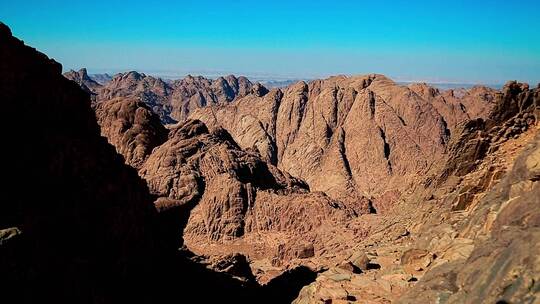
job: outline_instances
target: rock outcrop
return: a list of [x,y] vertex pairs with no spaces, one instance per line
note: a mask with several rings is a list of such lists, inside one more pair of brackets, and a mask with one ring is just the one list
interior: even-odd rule
[[[187,206],[193,208],[184,232],[184,238],[188,247],[196,252],[208,254],[207,248],[217,244],[243,242],[246,248],[240,251],[244,254],[254,255],[252,235],[258,235],[258,243],[262,243],[266,246],[258,254],[270,257],[275,256],[278,264],[301,256],[291,254],[278,254],[279,246],[297,246],[296,242],[310,234],[314,238],[313,230],[331,222],[344,222],[360,213],[360,207],[349,207],[328,197],[321,193],[309,193],[306,184],[260,159],[257,153],[241,150],[224,129],[217,129],[211,133],[202,122],[190,120],[178,127],[171,130],[167,141],[153,151],[139,171],[141,176],[146,179],[151,190],[158,198],[156,205],[159,210],[167,210]],[[277,243],[273,239],[276,233],[281,233],[281,240]],[[362,206],[367,209],[367,199]],[[226,252],[226,248],[221,248],[221,253]]]
[[99,103],[96,107],[96,116],[101,129],[101,134],[108,139],[109,143],[116,147],[118,152],[123,155],[127,164],[139,170],[140,168],[155,147],[159,146],[167,140],[168,131],[161,123],[160,119],[144,102],[133,99],[120,97]]
[[528,85],[519,83],[513,81],[506,84],[501,92],[496,95],[496,102],[494,108],[490,111],[485,119],[479,118],[468,121],[457,128],[455,137],[449,146],[449,158],[444,171],[441,177],[443,179],[450,175],[454,174],[458,176],[462,176],[474,170],[476,165],[481,161],[490,150],[497,149],[498,146],[511,138],[517,138],[522,133],[526,131],[537,123],[538,116],[540,112],[540,89],[530,90]]
[[86,69],[83,68],[78,71],[71,70],[63,74],[66,78],[75,82],[80,86],[83,90],[91,95],[92,102],[95,103],[97,99],[97,95],[99,94],[102,85],[91,78],[89,76]]
[[[524,150],[514,163],[512,169],[500,183],[495,180],[483,195],[481,190],[466,204],[459,209],[467,215],[455,223],[455,227],[458,237],[450,241],[445,251],[436,253],[437,258],[417,285],[401,297],[400,303],[434,302],[438,299],[446,299],[447,303],[514,303],[533,302],[538,299],[539,262],[538,258],[540,238],[540,186],[538,182],[540,178],[540,138],[538,134],[524,146]],[[429,245],[426,240],[441,231],[440,223],[439,227],[427,225],[423,237],[417,246],[426,247],[433,251],[442,244],[436,242]],[[462,190],[468,183],[463,183]]]

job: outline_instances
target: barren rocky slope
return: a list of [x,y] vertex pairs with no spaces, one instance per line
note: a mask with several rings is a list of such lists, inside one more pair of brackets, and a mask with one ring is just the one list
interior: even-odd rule
[[[147,115],[148,111],[144,103],[119,98],[99,105],[96,113],[102,128],[102,132],[125,158],[127,163],[139,168],[139,173],[147,182],[152,192],[157,196],[156,207],[163,211],[181,208],[191,211],[183,234],[186,245],[191,250],[202,255],[210,255],[211,259],[228,254],[243,253],[251,259],[266,260],[264,267],[279,267],[269,273],[260,268],[258,275],[266,280],[280,273],[295,260],[315,257],[323,242],[317,231],[340,224],[344,224],[350,219],[369,212],[369,201],[362,198],[354,204],[347,204],[332,199],[323,193],[310,193],[305,183],[263,161],[258,154],[248,150],[241,150],[224,129],[209,130],[202,122],[191,120],[169,130],[168,139],[161,139],[166,130],[154,127],[160,124],[157,116]],[[141,113],[145,119],[138,123],[128,123]],[[180,225],[175,232],[179,239],[182,234]]]
[[[333,267],[319,275],[316,281],[303,289],[294,303],[320,303],[358,300],[364,303],[533,303],[539,299],[538,246],[540,235],[538,218],[540,214],[539,160],[540,136],[537,120],[540,110],[540,88],[529,90],[527,85],[510,81],[496,97],[496,105],[485,121],[481,119],[469,121],[456,130],[444,162],[432,170],[425,181],[401,198],[402,202],[371,227],[376,229],[352,248],[344,250],[344,258]],[[350,265],[363,265],[373,264],[358,271]]]
[[[361,196],[356,200],[336,196],[332,199],[323,192],[308,193],[306,184],[273,166],[283,163],[276,134],[286,134],[291,146],[298,137],[310,143],[318,116],[326,123],[324,116],[306,114],[308,123],[297,113],[309,113],[309,104],[303,104],[304,110],[282,114],[290,120],[279,121],[280,111],[285,104],[308,98],[308,85],[301,83],[282,91],[273,90],[262,96],[251,95],[227,105],[197,109],[192,116],[209,120],[210,130],[199,121],[189,121],[171,129],[167,141],[153,150],[139,172],[147,180],[152,191],[161,198],[156,202],[160,210],[182,205],[193,208],[184,233],[185,246],[202,256],[208,256],[209,267],[218,269],[239,260],[235,253],[245,254],[256,278],[262,283],[294,265],[305,265],[318,270],[328,269],[320,274],[316,282],[304,288],[297,299],[298,303],[325,302],[329,300],[387,302],[401,300],[407,302],[409,291],[413,301],[419,297],[413,291],[419,288],[425,302],[435,302],[446,297],[460,303],[460,287],[452,288],[454,274],[459,271],[475,248],[483,249],[485,238],[480,235],[467,235],[461,229],[476,218],[482,223],[483,210],[493,209],[500,203],[480,200],[497,191],[499,181],[511,167],[516,154],[538,133],[536,125],[539,89],[530,90],[526,85],[509,82],[501,93],[483,88],[474,88],[457,97],[453,91],[440,93],[421,84],[400,88],[379,74],[349,79],[338,76],[339,81],[362,82],[367,118],[354,120],[357,127],[353,132],[364,134],[365,121],[371,119],[370,89],[385,88],[379,93],[389,99],[411,95],[413,100],[399,100],[394,107],[408,109],[414,114],[402,114],[404,118],[399,118],[395,109],[385,109],[387,102],[375,102],[374,123],[390,129],[397,126],[406,135],[430,125],[438,135],[423,146],[437,155],[423,158],[430,166],[411,167],[417,170],[410,174],[409,188],[394,195],[393,204],[384,204],[385,195],[371,201]],[[436,266],[448,267],[458,260],[458,267],[449,274],[451,282],[443,290],[433,285],[438,278]],[[523,194],[528,204],[535,206],[537,184],[533,181]],[[398,146],[393,147],[405,156],[396,157],[396,163],[419,155]],[[504,298],[493,285],[491,295],[478,293],[477,300],[490,296]],[[376,162],[365,163],[365,173],[378,172]],[[352,153],[374,153],[365,147],[341,151]],[[514,296],[518,299],[534,297],[534,292],[524,291]],[[294,101],[284,99],[292,92],[301,92]],[[535,218],[538,210],[531,209],[523,216]],[[344,121],[356,115],[353,104]],[[287,132],[280,125],[301,125]],[[319,105],[310,109],[324,111],[327,107]],[[504,279],[497,277],[488,284],[497,284]],[[402,143],[403,137],[393,135],[396,143]],[[534,270],[523,275],[536,279]],[[406,121],[412,121],[416,128],[408,129]],[[335,169],[336,165],[327,167],[326,176]],[[312,127],[309,131],[301,132],[303,124]],[[255,144],[236,144],[240,142],[254,140]],[[377,111],[382,112],[380,121],[375,120]],[[334,164],[344,158],[330,157]],[[306,159],[296,159],[299,168]],[[524,225],[525,235],[533,228]],[[320,102],[325,99],[317,94],[315,100]],[[336,102],[337,109],[347,103]],[[529,248],[527,252],[537,252],[538,248]],[[482,262],[469,267],[482,267]],[[325,81],[312,83],[316,87]],[[410,109],[402,104],[414,104]],[[497,236],[492,242],[501,243]],[[490,236],[490,228],[483,234]],[[232,131],[231,136],[222,127]],[[375,130],[367,124],[368,130]]]

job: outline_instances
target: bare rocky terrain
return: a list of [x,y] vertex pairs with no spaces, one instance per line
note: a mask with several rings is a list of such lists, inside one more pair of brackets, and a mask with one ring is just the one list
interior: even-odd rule
[[[136,302],[153,303],[173,302],[308,303],[537,303],[540,299],[540,186],[540,137],[538,121],[540,113],[540,88],[510,80],[501,91],[479,86],[468,89],[440,90],[425,84],[400,85],[383,75],[337,76],[269,90],[242,77],[228,76],[213,80],[191,76],[170,83],[138,72],[119,73],[103,85],[92,80],[84,70],[61,75],[61,66],[12,36],[7,26],[0,24],[1,92],[10,113],[24,109],[30,123],[4,121],[10,144],[6,203],[0,205],[0,266],[2,295],[19,303],[42,301],[98,303]],[[211,292],[197,292],[202,286]]]
[[424,84],[400,86],[382,75],[369,75],[353,77],[340,76],[308,83],[300,82],[283,90],[274,90],[262,97],[248,96],[228,105],[200,108],[194,111],[189,117],[199,119],[211,127],[218,126],[227,129],[242,148],[258,149],[264,159],[295,176],[307,181],[313,191],[322,191],[339,200],[353,202],[362,197],[373,198],[381,211],[404,191],[417,182],[445,152],[452,133],[458,123],[469,119],[485,117],[494,104],[495,92],[487,88],[475,88],[460,95],[449,91],[441,92]]
[[[358,299],[375,302],[414,301],[416,286],[429,283],[417,283],[432,265],[441,265],[467,258],[473,251],[477,236],[459,236],[460,228],[445,228],[449,225],[464,225],[481,211],[472,208],[467,217],[462,214],[482,197],[494,191],[520,151],[537,140],[538,89],[530,90],[527,85],[509,82],[501,92],[486,87],[441,91],[423,84],[400,86],[380,74],[354,77],[335,77],[308,83],[300,82],[285,89],[273,89],[265,94],[251,94],[231,102],[194,109],[188,121],[169,128],[171,133],[194,125],[205,125],[203,134],[224,134],[229,144],[219,152],[211,150],[210,140],[198,149],[169,134],[169,141],[155,150],[139,173],[160,196],[163,205],[186,204],[175,200],[187,197],[194,206],[184,232],[184,245],[201,257],[211,268],[238,253],[247,256],[255,279],[264,283],[288,268],[304,265],[321,272],[316,282],[304,288],[296,301],[302,303]],[[256,181],[269,174],[259,171],[253,163],[248,170],[242,168],[246,161],[246,154],[279,174],[270,179],[278,181],[281,174],[296,176],[295,180],[276,187],[274,183]],[[434,295],[426,294],[425,303],[447,297],[457,302],[466,301],[459,296],[449,297],[460,289],[451,289]],[[440,239],[441,243],[423,244],[425,239]],[[186,160],[185,150],[197,151]],[[483,208],[493,208],[494,202],[485,202]],[[408,291],[413,294],[411,300],[407,300]],[[530,204],[537,204],[532,194]],[[250,172],[244,178],[239,172]],[[201,157],[212,159],[201,162]],[[485,295],[479,294],[476,302]]]
[[[478,246],[506,246],[503,240],[490,232],[501,204],[509,198],[496,195],[502,184],[529,183],[524,195],[530,210],[519,209],[517,216],[537,217],[538,196],[531,192],[538,191],[537,182],[506,181],[505,176],[512,174],[513,166],[519,166],[519,153],[535,155],[538,129],[537,125],[539,89],[531,89],[525,84],[510,82],[500,91],[484,87],[441,91],[424,84],[401,86],[380,74],[352,77],[339,76],[307,83],[300,82],[282,90],[274,89],[262,94],[250,94],[231,102],[196,108],[186,121],[169,127],[169,139],[153,151],[139,172],[159,198],[155,203],[158,208],[190,205],[191,213],[183,233],[184,246],[198,255],[198,260],[216,271],[223,271],[223,265],[238,263],[239,255],[246,256],[255,280],[264,283],[288,269],[303,265],[319,272],[317,280],[302,289],[295,303],[326,303],[330,301],[386,303],[393,302],[416,302],[420,291],[422,302],[480,302],[484,299],[534,299],[537,271],[503,270],[517,278],[530,277],[527,289],[512,279],[486,277],[484,284],[491,284],[490,291],[475,294],[455,280]],[[538,248],[515,248],[526,252],[521,261],[509,263],[534,265],[528,252],[538,252]],[[522,290],[517,295],[500,293],[505,283]],[[473,221],[486,225],[483,232],[469,232]],[[505,256],[492,256],[485,263],[506,263]],[[528,234],[536,224],[516,224]],[[437,285],[441,275],[447,277],[443,288]],[[536,175],[534,164],[531,172],[524,175]],[[495,201],[484,198],[498,196]]]

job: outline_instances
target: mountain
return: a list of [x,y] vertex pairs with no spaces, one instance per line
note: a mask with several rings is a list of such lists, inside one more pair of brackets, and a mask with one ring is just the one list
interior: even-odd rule
[[98,94],[102,86],[102,85],[95,81],[89,77],[86,69],[83,68],[78,71],[71,70],[63,74],[66,78],[75,82],[86,92],[90,94],[93,102],[95,102]]
[[[333,200],[323,193],[310,193],[306,184],[262,160],[257,152],[240,148],[223,128],[210,131],[201,121],[191,120],[167,130],[160,125],[158,116],[149,112],[147,104],[127,99],[118,98],[98,104],[96,113],[102,132],[124,157],[126,162],[139,170],[139,175],[146,180],[152,192],[157,198],[155,203],[158,210],[172,210],[186,207],[190,215],[183,234],[184,242],[190,250],[208,256],[208,248],[219,246],[219,254],[211,254],[211,259],[224,254],[242,253],[250,257],[259,255],[271,259],[273,264],[284,270],[294,259],[303,258],[302,248],[314,246],[306,243],[307,234],[316,242],[323,242],[316,232],[346,221],[363,213],[369,213],[369,203],[367,199],[352,205]],[[258,274],[267,280],[275,276],[262,271]],[[276,234],[281,236],[276,244]],[[222,246],[224,242],[230,247]]]
[[[501,92],[482,87],[465,90],[440,91],[423,84],[400,86],[380,74],[355,77],[338,77],[306,83],[300,82],[284,90],[275,89],[259,96],[252,94],[229,103],[196,109],[189,117],[201,120],[189,120],[170,129],[169,139],[153,149],[138,171],[158,198],[158,210],[187,205],[191,211],[184,230],[184,245],[216,269],[224,257],[240,253],[247,256],[257,281],[266,282],[289,267],[304,265],[323,271],[315,282],[305,287],[299,295],[296,303],[317,303],[318,299],[335,300],[365,299],[376,303],[401,299],[406,302],[422,296],[429,303],[434,293],[439,297],[455,293],[456,302],[464,301],[452,280],[443,292],[437,295],[435,284],[440,277],[430,276],[451,266],[450,279],[467,266],[481,270],[484,264],[468,260],[476,246],[493,246],[502,246],[503,240],[496,237],[485,244],[492,227],[479,234],[469,234],[469,221],[485,221],[486,210],[500,209],[505,199],[482,200],[497,194],[519,152],[528,153],[527,143],[535,145],[538,140],[536,120],[540,103],[540,89],[530,89],[524,84],[509,82]],[[303,170],[308,162],[314,162],[310,154],[302,150],[286,170],[284,160],[289,149],[305,149],[311,142],[324,144],[317,161],[313,167],[321,170],[320,180],[306,178],[304,182],[287,174],[296,168]],[[349,167],[350,173],[358,166],[363,174],[379,174],[379,182],[372,184],[381,189],[367,198],[358,182],[350,188],[347,179],[335,179],[331,174]],[[526,221],[540,213],[535,209],[519,209],[522,204],[537,204],[536,168],[532,160],[531,182],[523,189],[524,200],[513,214]],[[374,160],[388,148],[397,155],[389,160],[403,171],[384,171]],[[517,242],[537,235],[528,231],[535,225],[516,222],[519,231],[513,237]],[[522,249],[518,244],[513,255],[528,257],[521,252],[538,252],[537,248]],[[503,284],[504,279],[498,276],[484,279],[490,284]],[[362,164],[349,155],[367,155],[372,158]],[[343,131],[359,135],[345,145]],[[484,296],[505,298],[493,288],[490,295],[477,294],[477,300]],[[525,289],[513,298],[523,299],[533,295]],[[380,130],[391,135],[386,147]],[[327,183],[340,190],[314,188]],[[494,255],[492,261],[503,261],[507,256]],[[534,271],[524,271],[523,276],[533,278]],[[449,223],[458,223],[458,227],[448,229]],[[364,138],[370,139],[368,144],[359,145]],[[378,147],[372,136],[380,136]],[[524,264],[512,260],[516,268]],[[487,215],[497,218],[499,211]],[[424,129],[437,131],[420,134]],[[386,183],[393,179],[400,182]]]
[[65,77],[78,83],[82,89],[91,94],[94,104],[120,97],[136,99],[147,104],[155,113],[159,115],[163,124],[172,124],[185,121],[191,111],[197,108],[215,104],[229,103],[237,98],[252,94],[261,95],[266,93],[267,89],[259,83],[252,84],[247,78],[242,76],[238,77],[231,75],[213,80],[200,76],[194,77],[190,75],[182,79],[170,81],[157,78],[133,71],[117,74],[108,80],[107,74],[99,75],[99,82],[88,76],[87,70],[83,68],[77,72],[72,70],[64,74]]
[[264,96],[247,96],[227,105],[198,108],[189,117],[201,120],[211,127],[222,127],[229,131],[237,143],[244,148],[258,149],[264,159],[308,183],[311,190],[324,192],[336,199],[353,202],[359,197],[366,196],[377,200],[381,210],[412,185],[445,153],[450,137],[457,124],[471,118],[484,117],[493,106],[495,91],[487,88],[476,88],[458,95],[452,91],[441,92],[424,84],[405,86],[398,85],[381,74],[351,77],[339,76],[323,80],[316,80],[309,83],[301,82],[281,90],[274,89]]
[[[512,81],[506,84],[501,92],[496,93],[494,106],[485,119],[479,118],[467,121],[455,131],[443,160],[432,169],[423,182],[410,189],[409,194],[401,197],[402,203],[383,222],[376,231],[350,249],[339,265],[320,274],[316,281],[303,289],[294,303],[316,303],[321,299],[327,301],[358,299],[370,303],[440,303],[523,303],[537,301],[539,294],[537,289],[540,228],[540,136],[537,118],[540,113],[540,86],[530,90],[528,85]],[[350,271],[351,266],[360,262],[373,266],[363,268],[361,272]]]

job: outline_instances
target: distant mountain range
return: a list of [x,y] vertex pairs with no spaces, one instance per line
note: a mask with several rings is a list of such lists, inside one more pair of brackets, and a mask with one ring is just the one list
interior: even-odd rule
[[[406,85],[414,83],[424,83],[442,90],[451,89],[456,89],[460,88],[469,89],[475,86],[484,86],[499,90],[503,88],[503,84],[479,83],[457,82],[433,81],[424,80],[420,81],[412,80],[396,80],[396,84]],[[316,78],[300,78],[276,76],[276,77],[270,75],[268,76],[247,76],[251,81],[258,82],[269,88],[281,88],[286,87],[299,81],[310,81]],[[103,85],[112,79],[114,74],[108,73],[92,73],[87,75],[98,83]],[[176,76],[170,75],[166,76],[159,73],[146,73],[146,74],[156,78],[160,78],[165,82],[170,83],[178,79],[184,78],[186,76]],[[218,74],[207,75],[203,73],[202,76],[208,79],[216,79],[220,77]]]

